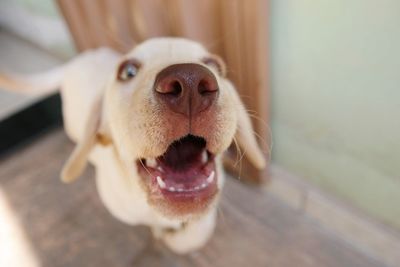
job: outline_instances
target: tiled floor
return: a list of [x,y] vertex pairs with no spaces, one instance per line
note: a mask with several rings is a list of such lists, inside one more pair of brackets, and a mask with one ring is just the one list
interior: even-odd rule
[[[72,149],[72,145],[61,130],[56,130],[0,160],[0,207],[1,229],[14,229],[14,235],[7,232],[0,235],[0,252],[8,256],[0,260],[0,266],[181,266],[301,266],[328,266],[375,267],[384,265],[335,236],[313,220],[263,190],[246,186],[233,179],[228,179],[219,211],[218,226],[212,239],[202,251],[185,256],[177,256],[168,251],[163,245],[153,241],[147,228],[127,226],[114,219],[105,209],[98,198],[93,179],[94,173],[90,168],[80,180],[70,185],[63,185],[59,179],[60,168]],[[18,256],[12,257],[17,252],[21,252]]]
[[372,218],[348,203],[338,199],[306,181],[277,166],[272,165],[270,170],[271,182],[265,185],[264,189],[280,199],[300,213],[304,213],[316,220],[337,235],[342,237],[348,242],[379,259],[392,266],[397,266],[400,261],[400,232]]

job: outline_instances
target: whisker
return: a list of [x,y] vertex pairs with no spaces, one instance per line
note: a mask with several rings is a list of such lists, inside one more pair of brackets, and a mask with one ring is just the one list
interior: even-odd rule
[[148,174],[151,175],[151,173],[150,172],[144,164],[142,160],[139,160],[141,164]]
[[267,150],[266,152],[264,149],[260,149],[265,153],[266,153],[270,160],[271,157],[272,151],[272,139],[270,143],[269,143],[265,140],[264,139],[262,136],[254,131],[253,130],[253,134],[257,137],[257,139],[264,144]]
[[273,138],[272,131],[269,125],[261,118],[258,115],[249,113],[249,115],[250,117],[255,119],[266,127],[267,131],[269,137],[265,137],[265,138],[253,130],[253,133],[267,149],[267,151],[262,150],[270,155],[272,151],[273,142]]
[[233,142],[234,140],[235,147],[238,153],[236,155],[235,163],[234,167],[235,166],[239,159],[239,156],[241,152],[241,150],[240,146],[239,146],[237,141],[235,137],[233,137]]
[[235,144],[237,151],[238,152],[237,157],[239,157],[239,159],[237,159],[234,165],[235,168],[238,165],[236,164],[240,164],[239,167],[239,173],[238,180],[241,180],[242,165],[242,161],[245,154],[245,152],[244,150],[242,154],[241,151],[242,151],[241,149],[235,137],[234,136],[233,140]]

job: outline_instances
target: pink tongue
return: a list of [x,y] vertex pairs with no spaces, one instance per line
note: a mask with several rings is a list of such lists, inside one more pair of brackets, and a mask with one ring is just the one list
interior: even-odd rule
[[173,187],[177,188],[181,187],[188,188],[192,188],[197,186],[201,186],[207,179],[211,172],[208,168],[203,168],[201,166],[196,168],[194,167],[188,168],[184,170],[179,171],[175,171],[170,169],[167,170],[163,173],[162,178],[165,183],[167,187]]
[[201,160],[202,153],[207,153],[205,149],[207,142],[202,138],[189,135],[172,143],[164,154],[156,160],[163,170],[162,175],[162,179],[167,187],[181,188],[184,189],[193,188],[197,186],[200,186],[205,183],[212,170]]

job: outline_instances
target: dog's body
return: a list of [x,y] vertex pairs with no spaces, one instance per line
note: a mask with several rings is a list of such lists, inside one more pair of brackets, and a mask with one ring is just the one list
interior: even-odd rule
[[220,155],[230,144],[235,136],[240,146],[246,150],[250,159],[256,167],[264,167],[264,160],[253,135],[250,121],[238,96],[230,82],[224,78],[224,64],[211,55],[199,44],[184,39],[172,38],[159,38],[145,42],[124,56],[105,48],[87,52],[58,69],[38,77],[22,78],[0,76],[0,83],[9,88],[19,90],[26,88],[35,91],[52,90],[61,86],[65,129],[70,138],[77,143],[77,147],[63,169],[62,178],[67,183],[80,175],[88,157],[96,169],[96,181],[100,198],[111,213],[120,220],[131,225],[143,224],[150,226],[155,236],[162,239],[176,253],[185,253],[200,248],[210,238],[215,225],[217,200],[224,181]]
[[[113,146],[95,146],[90,155],[90,160],[96,168],[96,183],[100,198],[112,215],[124,222],[131,225],[145,225],[150,226],[155,237],[163,239],[171,249],[178,253],[182,253],[196,249],[204,244],[210,236],[215,224],[215,210],[193,223],[189,224],[183,229],[181,220],[165,218],[148,205],[146,195],[139,183],[140,177],[125,175],[125,170]],[[89,52],[78,58],[68,66],[64,75],[61,94],[63,102],[63,114],[65,129],[69,137],[78,143],[80,138],[84,135],[85,126],[91,112],[90,107],[94,107],[94,101],[104,94],[104,85],[110,77],[110,73],[114,72],[120,56],[110,49],[103,48]],[[85,83],[89,75],[93,77],[98,76],[105,80],[98,80],[99,86]],[[99,66],[99,68],[91,69],[92,65]],[[84,89],[81,85],[87,85]],[[87,75],[82,77],[83,72]]]

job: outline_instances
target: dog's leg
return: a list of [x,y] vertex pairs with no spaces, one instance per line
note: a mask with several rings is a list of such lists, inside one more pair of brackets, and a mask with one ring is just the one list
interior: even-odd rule
[[183,228],[177,231],[171,232],[167,232],[163,234],[162,239],[165,243],[169,249],[178,254],[183,254],[191,252],[199,249],[204,246],[211,236],[214,230],[216,223],[216,211],[215,209],[207,215],[199,220],[190,222],[186,224]]

